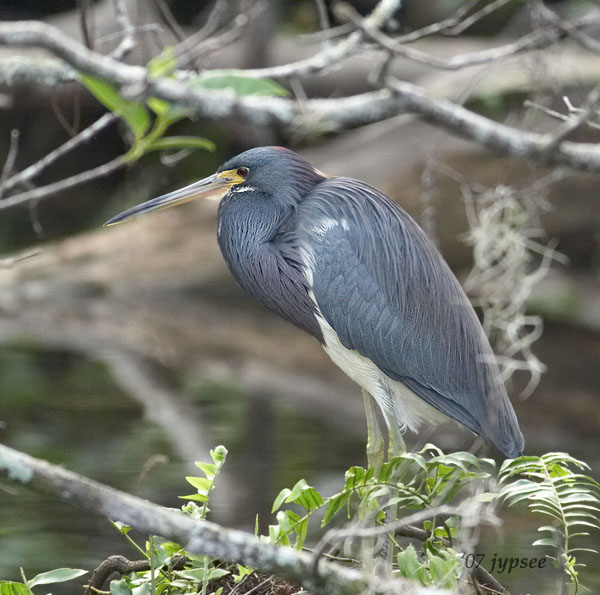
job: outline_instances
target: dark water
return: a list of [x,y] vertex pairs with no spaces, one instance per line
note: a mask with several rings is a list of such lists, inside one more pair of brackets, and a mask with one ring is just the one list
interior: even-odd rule
[[[181,506],[178,496],[191,492],[183,476],[194,473],[193,460],[209,460],[208,449],[222,443],[229,449],[229,457],[212,502],[211,518],[221,524],[253,530],[257,513],[262,530],[266,530],[274,497],[283,487],[290,487],[302,476],[329,494],[342,484],[344,470],[354,464],[364,464],[364,430],[362,422],[341,430],[334,410],[327,416],[286,399],[250,397],[239,388],[200,378],[171,381],[177,389],[172,407],[182,415],[149,410],[126,394],[112,378],[104,364],[77,353],[13,344],[0,349],[0,393],[2,397],[1,417],[5,426],[0,435],[3,443],[118,488],[169,506]],[[21,566],[28,577],[58,567],[93,569],[109,555],[119,553],[137,560],[138,555],[105,519],[82,513],[50,498],[4,482],[0,486],[0,579],[18,579]],[[509,514],[504,528],[484,530],[476,551],[484,556],[484,565],[490,566],[493,557],[540,557],[543,551],[530,545],[538,536],[533,518]],[[549,564],[545,567],[495,575],[514,592],[554,593],[557,573]],[[566,443],[560,449],[589,460],[598,457],[598,437],[575,428],[570,432],[558,424],[553,431]],[[533,432],[552,413],[529,404],[523,405],[524,429],[534,449],[546,442],[546,432]],[[55,593],[80,593],[76,582],[53,589]],[[199,432],[185,444],[184,420]],[[598,571],[586,577],[592,590],[600,588]],[[136,536],[142,544],[145,536]],[[579,440],[572,439],[579,431]]]

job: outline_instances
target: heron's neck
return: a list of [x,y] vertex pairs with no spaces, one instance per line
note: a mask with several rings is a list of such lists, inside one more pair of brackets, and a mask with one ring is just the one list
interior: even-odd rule
[[300,263],[296,262],[284,255],[273,240],[281,231],[281,227],[285,217],[281,211],[264,201],[243,201],[238,196],[234,200],[221,203],[219,211],[218,240],[221,251],[232,273],[242,288],[267,309],[273,311],[322,341],[321,331],[315,316],[315,307],[309,296],[305,277]]

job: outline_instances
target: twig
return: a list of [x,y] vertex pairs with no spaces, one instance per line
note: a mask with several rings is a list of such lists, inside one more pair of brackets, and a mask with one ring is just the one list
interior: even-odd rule
[[4,193],[7,189],[6,182],[11,173],[14,170],[14,166],[18,152],[19,138],[20,134],[18,129],[12,129],[10,135],[9,147],[6,159],[4,163],[0,177],[0,201]]
[[503,7],[514,0],[495,0],[486,4],[480,9],[471,15],[465,18],[448,30],[453,35],[459,35],[482,19]]
[[191,49],[200,42],[214,35],[218,28],[222,17],[226,10],[228,5],[228,0],[217,0],[210,13],[204,25],[196,32],[182,40],[174,47],[174,52],[176,57],[185,56],[187,60],[188,67],[192,67],[196,72],[200,69],[193,56],[187,56]]
[[[148,24],[134,25],[132,31],[132,32],[136,34],[143,33],[153,33],[155,34],[164,33],[164,29],[158,24],[154,23],[146,23]],[[97,43],[99,46],[105,44],[118,38],[122,36],[122,31],[116,31],[114,32],[108,33],[97,39]]]
[[79,94],[75,94],[73,98],[73,121],[72,123],[68,121],[59,102],[59,94],[53,90],[50,94],[50,104],[53,112],[60,124],[69,136],[74,136],[79,129],[80,121],[80,98]]
[[112,574],[117,573],[122,576],[131,572],[137,572],[149,570],[150,566],[149,560],[132,561],[121,555],[112,555],[106,559],[93,571],[92,576],[87,586],[86,593],[98,592]]
[[586,123],[594,112],[600,100],[600,82],[591,90],[586,99],[579,110],[577,115],[569,117],[548,136],[546,147],[546,151],[554,151],[564,140],[568,135],[577,130]]
[[561,30],[566,34],[572,37],[579,45],[592,52],[600,55],[600,43],[591,37],[581,31],[570,22],[563,19],[541,2],[537,2],[536,8],[540,15],[554,26]]
[[319,22],[321,30],[325,31],[329,29],[331,25],[328,14],[326,5],[324,0],[314,0],[316,5],[319,18]]
[[256,592],[257,591],[272,580],[274,576],[275,575],[270,575],[272,576],[269,576],[265,579],[252,588],[250,590],[246,591],[244,595],[251,595],[251,594]]
[[115,59],[119,60],[126,56],[136,46],[135,34],[136,30],[131,20],[126,6],[124,0],[112,0],[117,21],[121,27],[123,34],[123,39],[115,49],[111,52],[111,56]]
[[0,475],[40,491],[47,492],[74,506],[96,514],[121,521],[147,534],[158,535],[181,544],[187,544],[186,549],[191,553],[200,553],[241,563],[299,584],[317,595],[360,595],[367,592],[373,595],[400,595],[408,590],[415,595],[443,595],[441,590],[422,587],[405,579],[384,580],[356,569],[345,568],[335,563],[323,562],[317,575],[310,573],[313,557],[305,553],[264,543],[252,535],[238,530],[225,528],[208,521],[198,521],[174,509],[162,507],[142,499],[103,485],[54,465],[19,452],[4,445],[0,445]]
[[454,13],[442,20],[411,32],[395,38],[398,43],[409,43],[425,37],[440,33],[445,33],[457,26],[470,11],[475,6],[479,3],[479,0],[470,0],[460,5]]
[[180,42],[185,41],[186,37],[184,32],[179,25],[173,15],[167,3],[163,0],[153,0],[154,4],[159,11],[162,17],[164,22],[178,40]]
[[[338,543],[344,539],[353,538],[363,538],[374,537],[385,534],[397,534],[422,541],[429,539],[430,533],[413,525],[412,523],[419,523],[425,520],[442,515],[461,515],[471,516],[472,510],[461,511],[459,507],[444,505],[418,512],[383,526],[342,529],[335,529],[328,531],[316,546],[313,552],[313,573],[317,573],[319,564],[327,547],[334,542]],[[482,566],[473,569],[472,575],[481,583],[498,590],[505,595],[509,595],[508,591]],[[484,520],[492,524],[498,523],[496,517],[488,515]]]
[[[237,15],[230,27],[217,35],[210,36],[201,42],[196,42],[195,46],[187,48],[187,54],[191,56],[196,63],[201,57],[209,55],[232,43],[240,38],[250,21],[258,15],[262,11],[265,6],[263,3],[256,3],[249,12]],[[176,56],[181,52],[176,48]]]
[[[567,121],[570,119],[569,116],[557,111],[530,100],[525,100],[522,106],[537,109],[554,118],[558,119],[562,121]],[[600,130],[600,123],[595,122],[588,119],[585,123],[588,127]],[[578,109],[567,105],[569,112],[574,112],[578,111]],[[568,98],[563,98],[564,100]]]
[[[315,558],[315,564],[330,544],[349,538],[369,538],[393,533],[405,527],[442,515],[448,515],[463,516],[472,514],[471,510],[465,511],[461,510],[459,506],[440,505],[440,506],[424,510],[418,512],[385,525],[369,527],[354,527],[346,529],[331,529],[326,533],[316,546],[313,554]],[[497,518],[489,515],[481,520],[493,524],[497,524]]]
[[93,50],[93,38],[90,29],[91,28],[88,21],[88,15],[90,8],[89,0],[77,0],[79,17],[80,28],[85,45],[88,49]]
[[43,199],[76,186],[108,175],[128,165],[128,162],[124,160],[121,155],[113,160],[91,169],[77,174],[57,182],[53,183],[11,196],[0,201],[0,210],[26,203],[30,201]]
[[310,44],[327,41],[347,35],[356,29],[352,23],[346,23],[324,30],[321,29],[317,31],[309,33],[301,34],[298,37],[298,42],[306,44]]
[[34,248],[21,253],[15,256],[12,256],[0,258],[0,269],[9,269],[22,262],[39,255],[41,251],[37,248]]
[[41,174],[46,168],[68,153],[85,143],[90,141],[97,133],[118,119],[113,113],[106,113],[91,125],[56,149],[47,154],[41,159],[23,170],[0,183],[0,191],[8,191],[19,185],[30,181]]

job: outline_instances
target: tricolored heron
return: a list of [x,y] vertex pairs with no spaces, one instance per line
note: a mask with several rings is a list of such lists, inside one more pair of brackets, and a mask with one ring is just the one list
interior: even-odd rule
[[258,302],[315,337],[335,363],[363,389],[368,429],[367,452],[370,464],[383,461],[384,441],[377,419],[376,405],[380,408],[389,432],[390,452],[403,448],[402,429],[416,430],[422,423],[437,423],[450,417],[494,444],[507,457],[519,456],[525,444],[484,331],[462,288],[433,244],[410,216],[386,195],[360,180],[325,175],[295,153],[281,147],[261,147],[242,152],[222,165],[214,175],[124,211],[108,221],[108,225],[200,197],[221,198],[218,213],[218,242],[228,266],[239,284]]

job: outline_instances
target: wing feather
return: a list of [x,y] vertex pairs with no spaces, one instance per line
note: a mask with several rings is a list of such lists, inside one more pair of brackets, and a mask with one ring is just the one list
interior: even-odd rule
[[369,358],[387,375],[406,384],[414,393],[434,407],[492,441],[510,457],[522,451],[523,441],[514,412],[501,382],[491,349],[479,322],[463,290],[437,250],[409,215],[386,196],[365,183],[345,178],[332,178],[318,185],[300,205],[297,214],[297,239],[310,253],[312,272],[312,290],[321,313],[337,334],[343,346]]

